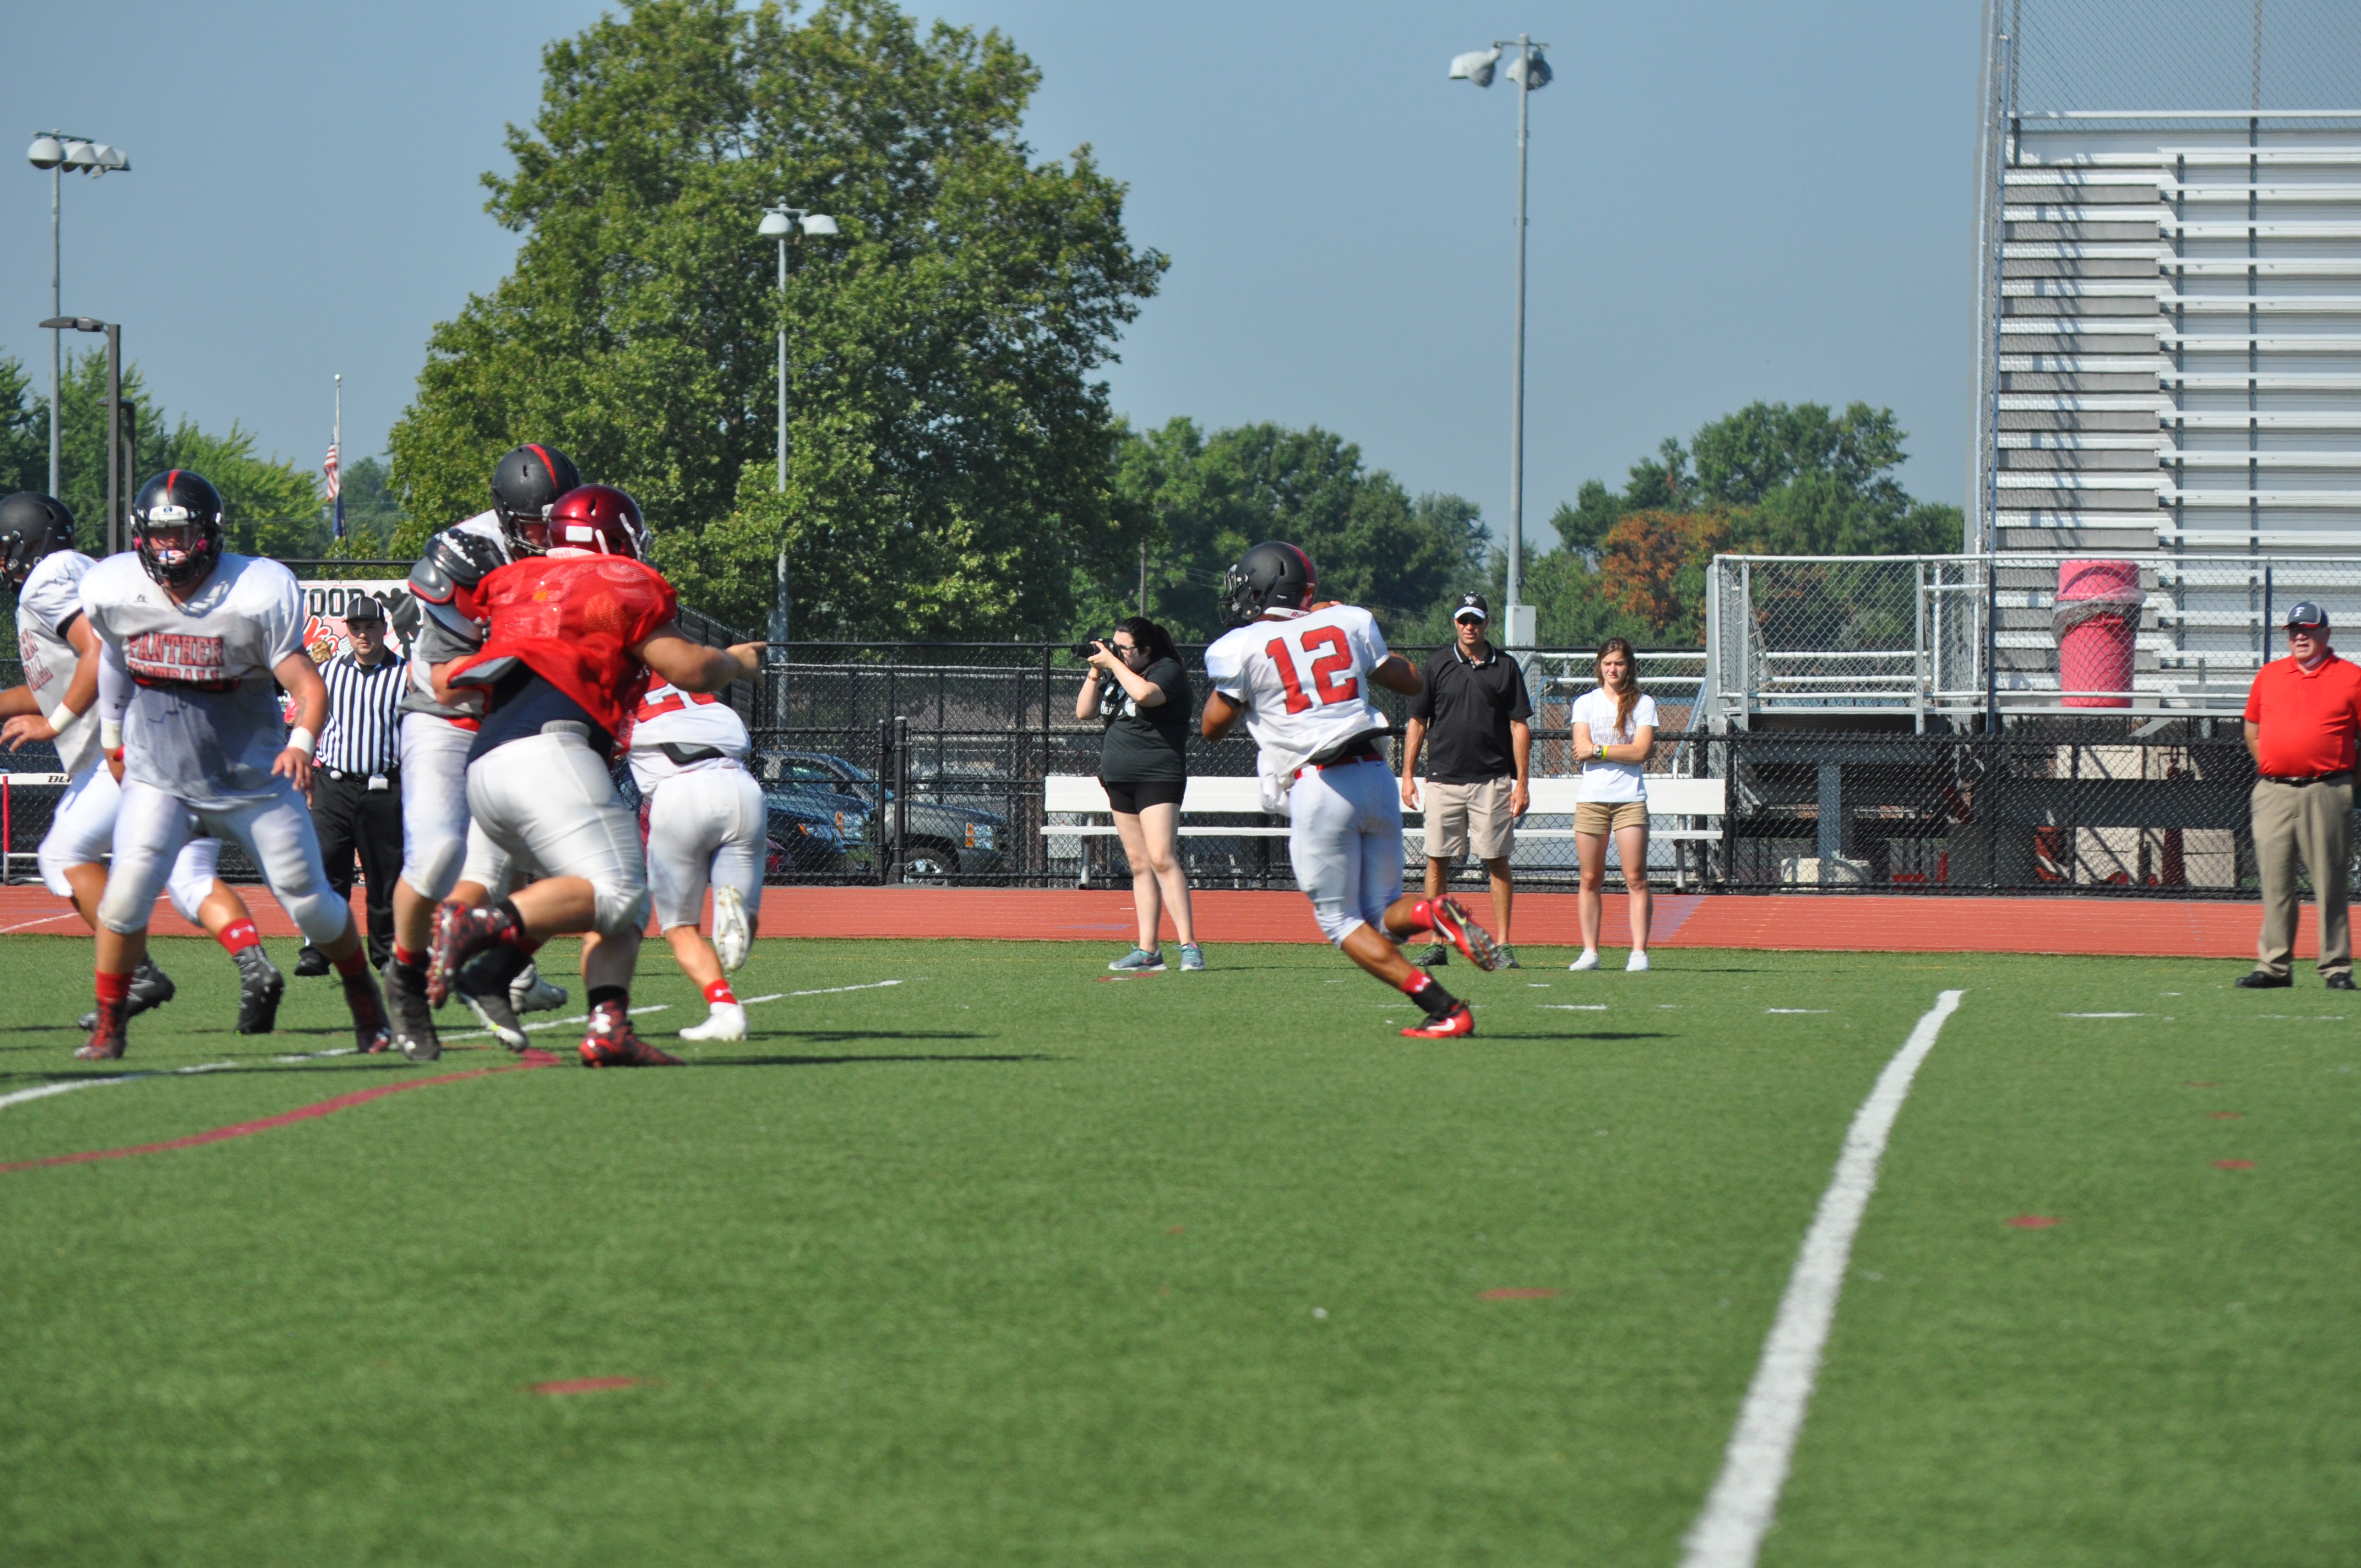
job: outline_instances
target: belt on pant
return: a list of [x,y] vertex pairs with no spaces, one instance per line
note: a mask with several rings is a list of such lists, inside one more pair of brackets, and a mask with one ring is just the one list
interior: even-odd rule
[[374,771],[351,771],[324,766],[316,766],[314,772],[330,779],[337,781],[363,781],[380,777],[390,781],[398,778],[400,771],[398,766]]
[[2317,784],[2339,784],[2351,783],[2353,776],[2352,770],[2339,770],[2334,772],[2308,775],[2259,775],[2265,782],[2297,786]]
[[1384,761],[1377,751],[1371,751],[1336,758],[1323,763],[1307,763],[1296,770],[1290,778],[1299,780],[1305,774],[1357,763]]

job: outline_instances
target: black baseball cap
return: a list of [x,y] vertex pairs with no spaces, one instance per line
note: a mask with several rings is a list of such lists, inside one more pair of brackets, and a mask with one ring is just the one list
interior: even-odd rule
[[371,595],[363,593],[352,596],[348,600],[343,618],[348,625],[355,621],[382,621],[385,618],[385,610],[380,602]]
[[1488,606],[1485,596],[1476,592],[1468,592],[1462,595],[1453,615],[1453,620],[1457,621],[1472,616],[1488,623]]
[[2295,603],[2289,609],[2283,623],[2286,629],[2325,630],[2330,622],[2324,610],[2315,602],[2305,600]]

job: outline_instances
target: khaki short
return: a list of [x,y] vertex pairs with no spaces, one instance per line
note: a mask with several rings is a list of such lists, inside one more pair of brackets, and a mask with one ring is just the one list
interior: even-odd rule
[[1629,828],[1647,828],[1648,810],[1645,801],[1630,802],[1576,802],[1573,828],[1578,834],[1609,835]]
[[1513,819],[1510,804],[1514,779],[1505,777],[1478,783],[1458,784],[1431,781],[1424,784],[1428,857],[1455,861],[1471,850],[1481,860],[1504,859],[1512,852]]

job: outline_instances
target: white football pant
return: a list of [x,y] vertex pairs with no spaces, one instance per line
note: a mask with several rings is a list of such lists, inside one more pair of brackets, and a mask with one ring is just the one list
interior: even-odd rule
[[136,779],[124,781],[115,827],[113,861],[98,913],[102,925],[121,935],[146,929],[155,899],[166,883],[181,849],[200,834],[237,841],[260,871],[272,894],[313,945],[324,948],[338,942],[353,927],[349,905],[328,884],[310,811],[289,780],[276,778],[277,792],[226,806],[198,807]]
[[592,884],[596,899],[595,928],[605,938],[639,937],[647,918],[649,903],[644,859],[634,814],[621,803],[607,768],[583,737],[570,732],[545,732],[504,743],[468,767],[467,802],[474,820],[495,845],[513,857],[530,861],[549,877],[582,876]]
[[1400,895],[1402,876],[1401,811],[1398,782],[1384,762],[1371,761],[1305,773],[1293,783],[1290,797],[1290,860],[1300,888],[1312,900],[1318,926],[1332,943],[1340,944],[1356,929],[1367,924],[1383,930],[1381,915]]
[[401,718],[400,740],[403,861],[401,878],[423,897],[438,902],[448,897],[466,866],[466,875],[498,892],[508,872],[500,850],[486,842],[482,857],[470,856],[467,755],[476,733],[436,715],[407,712]]
[[648,883],[660,929],[698,925],[708,885],[737,887],[751,911],[759,910],[766,853],[767,812],[760,784],[743,768],[717,766],[679,773],[662,783],[651,801],[646,850]]
[[[49,892],[70,901],[73,891],[64,873],[70,866],[105,862],[111,856],[122,789],[103,761],[71,782],[59,801],[50,826],[37,852],[37,865]],[[190,839],[172,860],[165,888],[175,911],[192,924],[199,924],[199,910],[217,877],[220,840],[205,836]]]

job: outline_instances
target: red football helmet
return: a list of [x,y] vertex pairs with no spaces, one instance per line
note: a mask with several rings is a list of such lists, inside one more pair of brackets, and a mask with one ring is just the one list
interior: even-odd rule
[[551,506],[548,520],[548,545],[551,555],[565,552],[626,556],[637,560],[646,560],[650,537],[636,502],[625,492],[610,486],[582,485],[566,492]]

